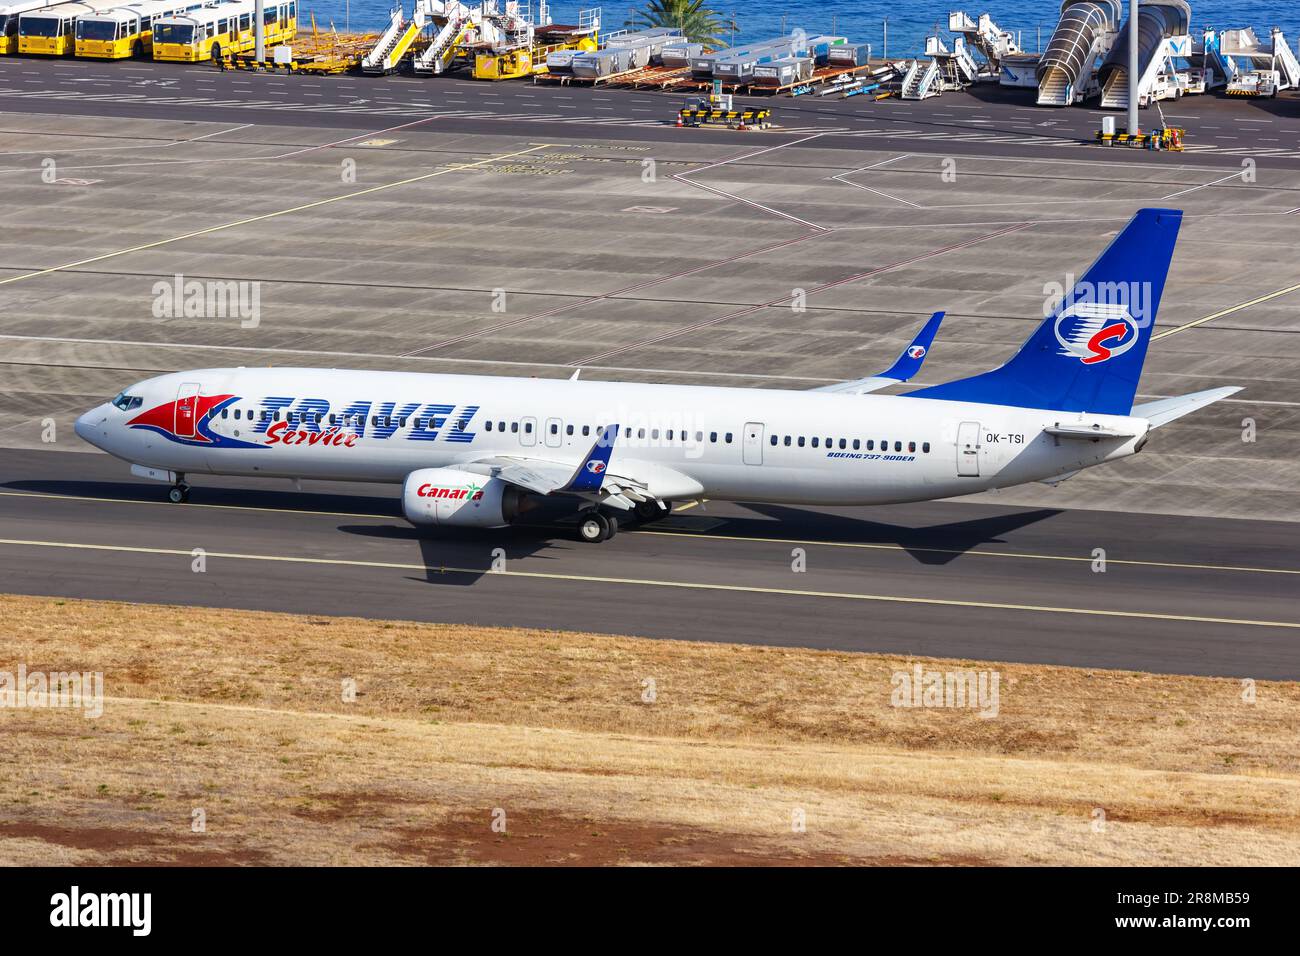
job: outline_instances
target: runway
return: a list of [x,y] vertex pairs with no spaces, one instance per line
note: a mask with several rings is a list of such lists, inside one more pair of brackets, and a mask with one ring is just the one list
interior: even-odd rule
[[[0,469],[0,568],[9,592],[62,596],[616,633],[654,637],[1270,679],[1300,678],[1300,616],[1294,596],[1300,575],[1292,524],[939,502],[868,509],[817,510],[710,503],[676,514],[661,525],[627,529],[602,546],[574,542],[560,515],[500,532],[418,532],[398,516],[397,488],[309,483],[301,493],[288,484],[198,477],[190,505],[166,505],[161,485],[131,479],[124,464],[101,455],[6,449]],[[1105,571],[1096,571],[1097,549],[1104,551]]]

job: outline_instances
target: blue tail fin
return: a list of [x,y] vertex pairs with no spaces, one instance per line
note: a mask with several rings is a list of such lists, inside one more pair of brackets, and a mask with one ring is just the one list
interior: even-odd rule
[[1141,209],[1007,364],[986,373],[907,394],[914,397],[1058,410],[1127,415],[1132,407],[1181,222],[1181,210]]

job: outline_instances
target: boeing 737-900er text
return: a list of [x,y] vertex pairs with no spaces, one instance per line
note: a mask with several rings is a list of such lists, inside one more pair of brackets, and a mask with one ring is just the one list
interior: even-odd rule
[[508,525],[541,496],[564,496],[576,502],[580,540],[599,543],[616,533],[619,513],[653,521],[677,500],[712,499],[807,505],[865,505],[940,499],[1036,481],[1056,482],[1089,467],[1134,455],[1144,447],[1151,430],[1239,390],[1225,387],[1133,405],[1182,216],[1178,210],[1140,210],[1010,361],[992,371],[898,396],[866,394],[911,378],[921,366],[944,313],[935,314],[889,370],[879,375],[805,391],[586,381],[369,371],[279,368],[233,368],[180,372],[144,380],[79,418],[75,430],[83,439],[132,464],[134,474],[171,482],[170,500],[187,501],[186,476],[198,474],[403,483],[403,513],[413,524],[488,528]]

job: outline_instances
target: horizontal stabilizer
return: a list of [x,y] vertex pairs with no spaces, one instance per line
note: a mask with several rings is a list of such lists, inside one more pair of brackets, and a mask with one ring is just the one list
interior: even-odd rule
[[1181,396],[1157,400],[1134,406],[1131,413],[1132,417],[1145,418],[1150,422],[1151,428],[1159,427],[1214,402],[1230,396],[1242,390],[1242,387],[1226,386],[1202,391]]
[[944,316],[944,312],[936,312],[930,318],[889,369],[875,376],[837,383],[817,388],[811,391],[832,392],[839,394],[867,394],[888,386],[909,380],[919,371],[936,335]]

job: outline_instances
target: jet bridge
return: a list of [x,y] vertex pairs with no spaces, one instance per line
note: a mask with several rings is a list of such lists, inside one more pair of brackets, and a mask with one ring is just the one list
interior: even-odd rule
[[1059,22],[1037,66],[1038,93],[1037,104],[1047,106],[1065,106],[1080,102],[1095,89],[1094,69],[1097,59],[1109,52],[1122,17],[1121,0],[1063,0]]
[[[1187,85],[1187,75],[1180,76],[1175,59],[1190,60],[1193,51],[1190,33],[1190,7],[1186,0],[1148,0],[1140,5],[1136,27],[1138,34],[1138,68],[1137,93],[1139,106],[1144,108],[1157,100],[1180,97]],[[1098,82],[1101,89],[1100,106],[1104,109],[1124,109],[1128,106],[1130,85],[1129,31],[1135,27],[1130,18],[1120,30],[1098,72]]]

